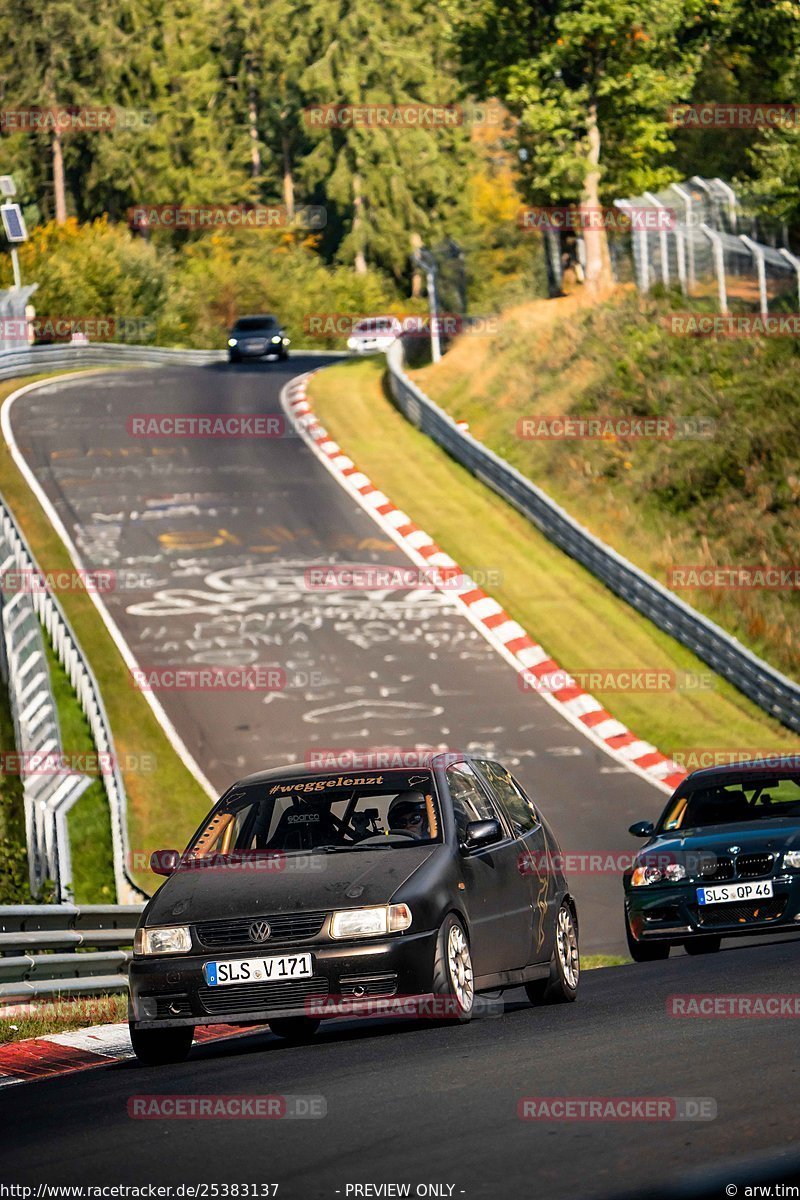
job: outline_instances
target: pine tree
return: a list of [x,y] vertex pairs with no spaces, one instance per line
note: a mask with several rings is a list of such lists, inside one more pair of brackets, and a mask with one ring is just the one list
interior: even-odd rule
[[[363,275],[370,264],[386,269],[398,280],[408,274],[410,253],[415,242],[440,240],[462,222],[469,145],[465,128],[371,127],[367,126],[315,127],[309,117],[308,132],[313,144],[298,169],[305,182],[323,188],[332,218],[342,222],[343,234],[336,256]],[[300,81],[307,110],[327,104],[360,107],[379,105],[449,105],[458,97],[455,81],[438,49],[445,27],[440,11],[417,2],[400,8],[372,0],[319,0],[308,11],[309,63]]]

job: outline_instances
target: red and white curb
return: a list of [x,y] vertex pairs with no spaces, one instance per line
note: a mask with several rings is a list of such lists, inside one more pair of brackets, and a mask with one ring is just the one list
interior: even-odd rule
[[[0,1045],[0,1089],[19,1083],[34,1081],[102,1066],[134,1058],[127,1023],[114,1023],[44,1036]],[[195,1028],[195,1044],[241,1036],[265,1029],[263,1025],[254,1028],[221,1025]]]
[[[291,381],[280,394],[283,407],[294,427],[328,469],[417,566],[445,569],[463,578],[463,587],[447,591],[490,644],[530,683],[532,691],[558,710],[569,722],[614,759],[669,795],[688,773],[649,743],[639,738],[613,716],[594,697],[582,689],[522,627],[493,598],[471,580],[448,554],[404,512],[396,507],[353,462],[317,419],[307,396],[307,385],[315,371]],[[555,674],[565,685],[553,691],[535,688],[536,681]]]

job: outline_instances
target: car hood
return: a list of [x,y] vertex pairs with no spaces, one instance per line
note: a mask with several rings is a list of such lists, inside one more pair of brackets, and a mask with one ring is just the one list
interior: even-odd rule
[[652,854],[673,853],[677,855],[704,851],[719,856],[730,856],[732,846],[740,846],[740,852],[750,852],[777,853],[783,850],[800,848],[800,822],[795,818],[779,818],[729,824],[722,826],[704,827],[660,834],[653,838],[640,852],[639,858]]
[[381,849],[346,852],[288,855],[280,861],[280,870],[261,859],[244,865],[182,868],[170,876],[148,904],[144,917],[145,925],[186,923],[248,916],[351,908],[388,903],[402,884],[423,865],[438,846],[427,845],[391,850]]

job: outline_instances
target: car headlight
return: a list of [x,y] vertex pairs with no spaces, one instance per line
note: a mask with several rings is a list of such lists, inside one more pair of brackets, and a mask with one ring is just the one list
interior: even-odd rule
[[288,337],[283,337],[282,341],[284,345],[289,345],[291,341],[292,340]]
[[682,864],[670,863],[662,868],[652,864],[647,864],[636,867],[633,872],[630,884],[634,887],[640,887],[662,882],[677,882],[686,878],[686,869]]
[[783,858],[782,865],[784,869],[795,869],[800,870],[800,850],[793,850],[785,853]]
[[134,940],[134,950],[136,954],[150,955],[188,953],[192,947],[190,929],[186,926],[165,926],[137,929]]
[[273,344],[280,343],[282,339],[280,335],[274,335],[271,340]]
[[238,340],[234,338],[229,338],[227,343],[229,347],[233,347],[237,345],[238,344]]
[[386,906],[355,909],[334,912],[331,922],[331,936],[335,938],[344,938],[381,935],[409,928],[412,922],[411,912],[406,903]]

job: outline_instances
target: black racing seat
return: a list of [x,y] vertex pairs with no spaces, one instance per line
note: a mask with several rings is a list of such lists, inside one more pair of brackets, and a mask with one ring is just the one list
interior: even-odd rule
[[269,849],[289,851],[294,850],[309,850],[318,846],[342,843],[341,834],[331,816],[329,809],[321,805],[303,805],[305,806],[288,808],[281,816],[268,845]]

